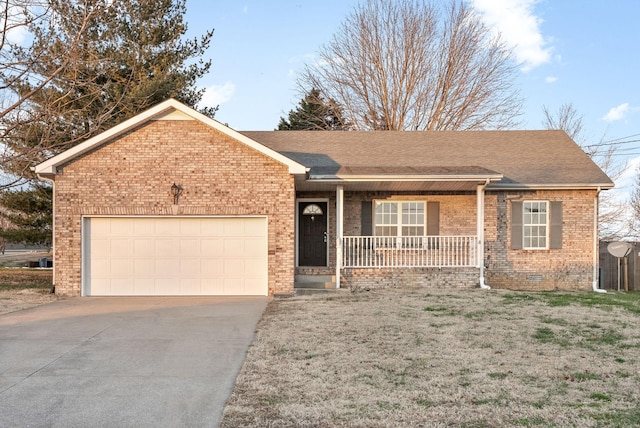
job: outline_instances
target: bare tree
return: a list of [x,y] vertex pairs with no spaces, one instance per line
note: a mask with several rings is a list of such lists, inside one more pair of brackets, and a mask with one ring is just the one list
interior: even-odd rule
[[522,109],[522,101],[514,87],[517,68],[510,51],[499,37],[493,37],[490,31],[463,0],[450,0],[446,9],[440,9],[432,3],[416,0],[387,1],[383,0],[368,0],[354,9],[328,43],[320,48],[316,62],[307,66],[298,81],[300,88],[318,88],[328,98],[333,99],[344,108],[345,119],[357,129],[420,130],[436,130],[501,129],[515,126]]
[[630,228],[632,232],[631,234],[636,237],[640,236],[640,166],[636,170],[636,176],[633,190],[630,197],[630,219],[629,217]]
[[[0,171],[0,190],[20,184],[23,180],[20,174],[6,175],[7,166],[28,157],[31,153],[15,153],[5,143],[7,138],[18,127],[30,123],[35,123],[42,117],[34,113],[27,105],[30,99],[46,87],[61,73],[69,67],[81,46],[92,19],[110,5],[110,1],[101,0],[80,0],[86,7],[84,15],[78,17],[74,31],[52,56],[52,50],[46,50],[33,39],[33,31],[38,31],[42,39],[47,39],[55,34],[56,28],[54,7],[57,1],[51,0],[0,0],[0,120],[3,124],[0,128]],[[45,60],[55,65],[43,73],[41,65]],[[21,91],[13,89],[19,86],[29,89]],[[73,0],[68,3],[78,3]]]
[[543,124],[546,129],[562,130],[566,132],[575,142],[582,143],[584,139],[583,115],[578,113],[572,103],[563,103],[555,113],[550,111],[546,105],[542,106],[544,117]]
[[[202,59],[214,31],[209,31],[199,38],[184,39],[188,27],[183,19],[187,0],[51,0],[45,16],[27,26],[32,43],[28,49],[15,46],[10,52],[16,63],[26,65],[24,70],[4,79],[4,93],[10,94],[14,103],[7,107],[0,119],[3,150],[0,154],[0,168],[15,178],[3,187],[35,178],[29,169],[34,165],[103,131],[168,98],[175,98],[193,107],[199,102],[204,91],[194,85],[208,70],[212,62]],[[213,115],[216,109],[205,109],[203,113]]]
[[[551,112],[547,106],[542,107],[544,116],[543,125],[547,129],[556,129],[565,131],[571,137],[614,182],[621,177],[627,168],[626,162],[619,162],[616,157],[618,146],[605,143],[604,136],[599,142],[592,144],[585,144],[586,140],[583,122],[583,115],[579,113],[572,103],[563,103],[556,112]],[[618,239],[628,235],[629,228],[626,220],[627,214],[627,204],[614,192],[608,191],[600,194],[599,227],[599,234],[602,239]]]
[[[0,71],[0,89],[3,93],[0,97],[0,119],[16,111],[26,101],[46,85],[68,66],[80,45],[92,18],[109,4],[101,0],[90,1],[85,0],[85,3],[93,3],[92,7],[86,7],[86,13],[76,25],[76,33],[69,38],[64,48],[58,52],[56,67],[52,69],[48,75],[37,74],[36,68],[45,53],[35,45],[25,47],[21,35],[30,31],[35,27],[39,27],[43,31],[54,31],[55,22],[49,21],[53,18],[52,13],[51,0],[2,0],[0,4],[2,8],[0,12]],[[7,89],[19,82],[29,82],[31,86],[30,90],[16,97],[14,92],[8,93]]]

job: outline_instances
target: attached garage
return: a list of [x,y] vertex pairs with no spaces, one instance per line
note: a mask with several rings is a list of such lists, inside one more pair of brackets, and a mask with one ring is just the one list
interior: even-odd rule
[[266,217],[85,217],[83,221],[82,242],[83,254],[82,289],[85,296],[114,296],[129,295],[133,296],[172,295],[268,295],[268,238]]

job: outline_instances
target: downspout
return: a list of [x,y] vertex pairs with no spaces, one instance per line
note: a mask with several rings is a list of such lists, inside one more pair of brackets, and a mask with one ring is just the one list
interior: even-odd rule
[[42,180],[51,183],[52,189],[52,241],[51,245],[52,253],[53,264],[52,275],[52,293],[56,292],[55,291],[56,279],[56,268],[57,264],[55,258],[55,239],[56,241],[55,226],[56,223],[55,218],[55,200],[56,202],[55,193],[55,181],[52,179],[44,177],[37,173],[37,177]]
[[477,254],[480,273],[479,283],[481,289],[489,290],[492,288],[487,284],[485,283],[484,270],[484,220],[485,200],[484,202],[485,194],[485,189],[490,182],[488,178],[485,183],[477,186],[477,218],[478,256]]
[[343,228],[344,206],[344,190],[342,185],[338,185],[336,188],[336,277],[335,281],[337,289],[341,288],[341,275],[343,252]]
[[601,191],[601,187],[599,186],[596,192],[594,200],[594,225],[593,229],[594,233],[593,246],[593,279],[592,288],[594,292],[601,293],[606,293],[606,290],[598,288],[598,274],[599,236],[598,224],[599,204],[599,194]]

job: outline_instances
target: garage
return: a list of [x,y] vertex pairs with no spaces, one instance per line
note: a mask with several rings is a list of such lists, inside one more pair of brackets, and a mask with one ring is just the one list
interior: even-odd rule
[[268,268],[267,219],[263,217],[84,217],[82,230],[83,260],[82,282],[83,296],[122,296],[203,295],[268,295]]

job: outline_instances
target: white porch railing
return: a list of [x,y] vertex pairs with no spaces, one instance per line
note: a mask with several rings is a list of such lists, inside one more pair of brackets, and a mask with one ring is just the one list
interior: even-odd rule
[[342,243],[342,268],[366,268],[370,267],[383,268],[418,267],[472,267],[477,266],[477,236],[416,236],[398,237],[376,236],[344,236]]

